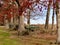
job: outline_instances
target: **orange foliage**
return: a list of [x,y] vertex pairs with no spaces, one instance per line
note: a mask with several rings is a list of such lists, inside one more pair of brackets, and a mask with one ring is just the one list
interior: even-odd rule
[[[12,15],[11,12],[16,13],[17,9],[16,10],[16,6],[13,5],[9,7],[9,3],[11,0],[7,0],[6,0],[2,6],[2,9],[4,9],[3,14],[0,13],[1,15],[5,14],[3,15],[7,14],[8,18],[9,18],[13,17],[13,13]],[[31,6],[33,2],[28,2],[30,1],[26,0],[21,1],[23,0],[18,0],[20,5],[18,9],[20,17],[22,15],[23,11],[25,11],[26,8],[30,8],[28,7]],[[40,0],[36,0],[36,1],[38,4]],[[52,0],[48,0],[51,2],[52,2]],[[55,9],[55,5],[54,3],[54,7]],[[14,0],[12,0],[12,1],[16,1]],[[22,3],[19,2],[22,1]],[[60,0],[56,0],[59,1],[60,1]],[[6,9],[7,7],[7,11]],[[41,10],[40,9],[40,11],[41,11]]]

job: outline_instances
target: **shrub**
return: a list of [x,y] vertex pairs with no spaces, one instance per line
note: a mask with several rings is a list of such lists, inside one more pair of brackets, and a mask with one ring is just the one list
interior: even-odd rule
[[10,30],[18,30],[18,27],[20,26],[16,25],[9,25]]
[[33,31],[32,32],[38,28],[39,27],[35,26],[29,25],[31,26],[25,26],[25,29],[29,31]]
[[19,34],[23,36],[29,35],[29,32],[27,31],[23,31]]

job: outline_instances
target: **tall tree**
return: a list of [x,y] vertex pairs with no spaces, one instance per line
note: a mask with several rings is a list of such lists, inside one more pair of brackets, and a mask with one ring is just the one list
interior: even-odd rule
[[7,30],[8,28],[9,30],[9,23],[7,17],[7,15],[4,15],[4,24]]
[[[24,25],[24,19],[23,10],[23,6],[22,8],[20,3],[19,5],[19,1],[17,0],[16,1],[18,5],[19,15],[19,20],[18,25],[19,23],[18,34],[19,34],[23,31],[25,30]],[[22,4],[24,2],[21,1]]]
[[30,25],[30,11],[29,9],[27,16],[28,14],[27,20],[27,24]]
[[52,30],[54,26],[54,10],[53,10],[52,21]]
[[53,9],[52,20],[52,28],[53,30],[54,22],[54,16],[55,8],[55,4],[54,0],[53,1]]
[[[59,1],[56,0],[56,21],[57,33],[57,39],[58,45],[60,45],[60,14],[59,3],[60,1],[58,0]],[[58,29],[58,27],[59,27],[59,28]]]
[[46,19],[45,25],[45,29],[48,29],[49,19],[50,11],[51,1],[49,1],[47,12]]

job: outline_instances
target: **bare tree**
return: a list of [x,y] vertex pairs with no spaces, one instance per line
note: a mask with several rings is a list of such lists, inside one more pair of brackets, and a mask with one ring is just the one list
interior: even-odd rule
[[[57,45],[60,45],[60,24],[59,26],[60,22],[60,13],[59,6],[59,2],[56,0],[56,21],[57,33],[57,41],[59,44]],[[59,27],[59,28],[58,29],[58,27]]]
[[53,9],[52,20],[52,28],[53,30],[54,22],[54,14],[55,10],[54,5],[55,7],[54,3],[55,5],[54,0],[53,1]]
[[30,11],[29,9],[28,13],[27,17],[28,15],[27,20],[27,24],[30,25]]
[[45,25],[45,29],[48,29],[49,20],[50,10],[51,2],[49,1],[47,12],[46,19]]
[[52,30],[54,26],[54,10],[53,10],[52,21]]

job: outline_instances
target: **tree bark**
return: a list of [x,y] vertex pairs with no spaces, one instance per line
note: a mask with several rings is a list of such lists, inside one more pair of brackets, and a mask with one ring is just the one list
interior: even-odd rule
[[45,29],[48,29],[49,20],[50,8],[51,2],[49,2],[48,7],[46,18],[45,27]]
[[13,21],[13,17],[11,17],[10,24],[10,29],[13,29],[13,25],[14,25]]
[[52,20],[52,30],[54,26],[54,9],[53,7],[53,11]]
[[18,34],[21,34],[22,31],[25,31],[24,24],[24,16],[22,14],[19,19],[19,23]]
[[20,1],[16,0],[16,2],[18,5],[18,9],[21,9],[17,11],[19,12],[19,17],[18,21],[19,19],[18,25],[19,23],[18,34],[19,36],[23,30],[24,31],[25,31],[24,24],[24,15],[21,13],[23,13],[23,9],[21,8],[19,7],[21,7],[19,2]]
[[28,18],[27,16],[28,20],[27,18],[27,24],[30,25],[30,9],[28,12]]
[[[57,33],[57,43],[59,43],[60,43],[60,11],[58,1],[56,0],[56,21]],[[60,45],[60,44],[57,44],[59,45]],[[58,27],[59,27],[59,28],[58,29]]]

